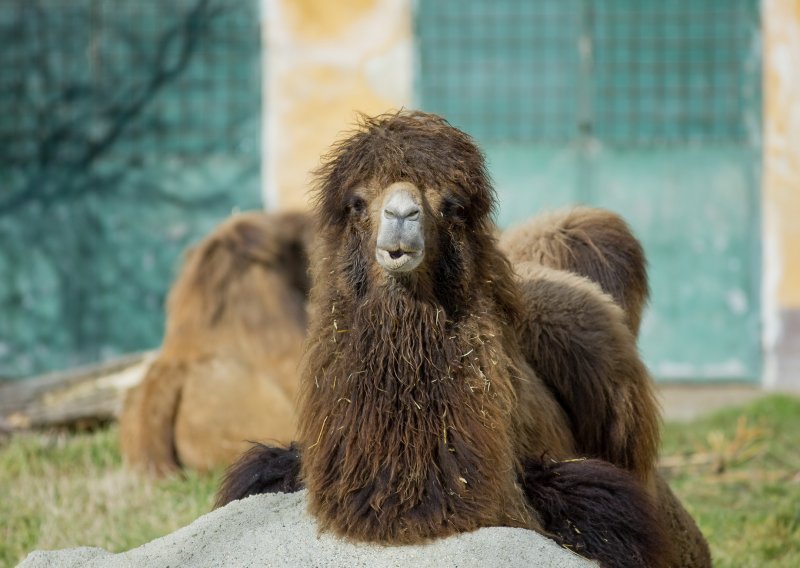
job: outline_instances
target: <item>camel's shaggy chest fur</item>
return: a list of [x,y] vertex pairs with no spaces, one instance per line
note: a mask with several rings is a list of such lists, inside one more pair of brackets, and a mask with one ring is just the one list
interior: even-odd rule
[[489,312],[479,310],[456,323],[449,321],[443,307],[413,297],[398,285],[355,303],[341,298],[317,324],[320,335],[310,343],[300,440],[306,449],[304,475],[311,494],[312,509],[324,525],[352,537],[393,542],[408,542],[489,525],[532,526],[515,480],[517,473],[512,447],[512,413],[517,399],[508,376],[517,372],[500,344],[500,332]]

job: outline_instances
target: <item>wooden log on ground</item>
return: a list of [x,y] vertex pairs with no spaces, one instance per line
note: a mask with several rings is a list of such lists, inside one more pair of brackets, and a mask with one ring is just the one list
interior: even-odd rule
[[0,383],[0,422],[15,429],[79,426],[114,420],[119,414],[126,391],[139,383],[157,353],[153,351],[127,355],[104,363],[52,373],[26,379]]

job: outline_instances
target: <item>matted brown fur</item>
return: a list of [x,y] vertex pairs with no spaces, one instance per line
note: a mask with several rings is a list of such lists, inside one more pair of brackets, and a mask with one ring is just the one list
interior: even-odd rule
[[[310,507],[323,528],[359,540],[407,544],[496,524],[540,529],[517,484],[518,453],[567,457],[574,453],[565,415],[520,355],[514,339],[514,324],[520,317],[514,280],[509,263],[497,252],[489,216],[494,198],[481,155],[470,138],[437,117],[413,112],[366,119],[359,130],[335,148],[318,174],[317,209],[319,244],[312,259],[311,322],[301,388],[300,443],[303,450],[303,479],[309,490]],[[374,260],[375,205],[384,187],[399,180],[411,182],[423,192],[426,246],[425,263],[406,279],[389,278]]]
[[659,446],[660,428],[660,413],[651,377],[638,355],[635,339],[627,326],[624,312],[597,284],[577,274],[545,267],[533,262],[522,262],[514,267],[520,278],[520,289],[525,315],[518,331],[519,341],[524,355],[539,377],[548,385],[567,414],[578,451],[585,456],[603,459],[632,472],[644,482],[648,483],[655,470]]
[[670,540],[670,546],[664,559],[670,568],[710,568],[713,564],[708,544],[699,528],[691,516],[674,494],[665,480],[660,476],[655,476],[655,497],[661,524],[665,529]]
[[[657,508],[660,527],[666,533],[669,545],[663,559],[666,566],[706,568],[711,566],[710,552],[706,541],[696,524],[656,469],[660,432],[660,415],[652,381],[637,352],[636,340],[622,309],[598,284],[579,274],[592,274],[591,266],[573,265],[574,272],[553,269],[535,262],[520,262],[514,266],[520,280],[520,298],[524,305],[524,316],[518,328],[518,336],[523,353],[534,370],[550,388],[569,418],[577,449],[584,456],[603,459],[632,472],[647,488]],[[591,211],[585,211],[583,217],[591,216]]]
[[654,568],[680,565],[669,562],[670,545],[665,523],[661,522],[652,495],[646,492],[630,473],[604,461],[588,459],[557,462],[547,460],[526,460],[522,478],[526,496],[540,514],[542,524],[554,540],[564,547],[597,560],[604,566],[619,568]]
[[306,323],[305,304],[309,286],[306,251],[311,234],[310,220],[303,214],[272,215],[261,212],[237,214],[223,223],[189,253],[168,298],[166,331],[160,353],[139,386],[127,395],[120,421],[121,449],[126,462],[134,467],[157,473],[166,473],[182,466],[202,470],[227,465],[248,447],[247,440],[259,438],[288,442],[295,436],[297,418],[295,402]]
[[643,311],[649,297],[649,290],[645,255],[642,246],[627,224],[619,215],[607,210],[585,207],[575,208],[539,215],[526,222],[503,233],[499,241],[500,248],[514,265],[529,261],[552,268],[577,273],[596,283],[624,309],[628,324],[634,335],[638,335]]

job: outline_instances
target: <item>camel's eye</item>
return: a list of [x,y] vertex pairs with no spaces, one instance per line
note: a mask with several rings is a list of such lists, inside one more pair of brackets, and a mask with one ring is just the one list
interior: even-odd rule
[[349,198],[347,205],[347,208],[350,214],[357,216],[361,215],[366,209],[366,201],[361,197],[357,195],[354,195]]
[[441,216],[452,221],[459,222],[465,221],[466,217],[466,209],[463,203],[458,199],[451,197],[446,197],[443,201],[441,207]]

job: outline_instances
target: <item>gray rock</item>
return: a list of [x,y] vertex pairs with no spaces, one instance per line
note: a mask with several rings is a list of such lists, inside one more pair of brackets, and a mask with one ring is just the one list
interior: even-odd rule
[[57,551],[37,551],[30,554],[20,566],[24,568],[58,567],[125,567],[234,566],[238,567],[261,566],[294,568],[303,567],[363,567],[378,568],[420,566],[471,568],[503,567],[583,568],[596,565],[559,546],[554,542],[532,531],[512,528],[491,527],[422,545],[404,546],[386,546],[350,543],[327,534],[319,534],[315,523],[306,511],[306,492],[292,494],[259,495],[238,501],[203,516],[184,528],[127,552],[113,554],[101,549],[84,547]]

